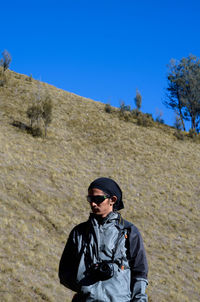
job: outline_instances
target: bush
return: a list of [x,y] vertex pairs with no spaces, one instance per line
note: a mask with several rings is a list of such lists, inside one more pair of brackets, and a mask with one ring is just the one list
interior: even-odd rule
[[131,112],[131,106],[129,105],[125,105],[124,101],[122,101],[120,105],[120,113],[123,114],[126,112]]
[[155,120],[158,124],[159,123],[164,124],[164,119],[162,118],[163,117],[157,116]]
[[136,91],[136,97],[134,99],[136,107],[138,111],[141,109],[142,99],[142,97],[139,91],[137,89]]
[[5,49],[2,53],[3,58],[0,60],[0,64],[3,68],[4,73],[9,67],[12,59],[10,53],[6,50]]
[[48,95],[42,104],[42,118],[44,123],[45,133],[45,138],[47,135],[47,128],[50,123],[51,123],[52,119],[52,104],[51,100],[49,96]]
[[145,113],[146,116],[151,120],[152,120],[152,123],[154,121],[153,118],[152,114],[148,113]]
[[112,112],[112,108],[110,104],[106,104],[105,107],[105,112],[107,113],[111,113]]
[[136,118],[142,113],[137,109],[133,109],[131,112],[132,116],[135,118]]
[[157,109],[157,116],[155,120],[158,124],[159,123],[164,124],[164,119],[162,118],[163,114],[163,112],[161,110]]
[[150,114],[146,114],[140,113],[137,117],[137,124],[141,126],[147,127],[151,127],[153,124],[153,119],[151,115]]
[[39,98],[39,102],[37,104],[33,104],[28,107],[26,114],[30,121],[30,125],[31,129],[34,129],[32,135],[34,132],[34,136],[41,136],[40,134],[38,135],[36,134],[42,131],[40,126],[44,126],[45,138],[47,135],[47,129],[52,120],[52,103],[50,98],[48,95],[44,98]]
[[29,106],[26,113],[27,113],[27,117],[29,118],[30,122],[30,126],[33,128],[35,124],[38,126],[39,120],[42,116],[42,109],[40,105],[38,103],[37,105],[33,105]]

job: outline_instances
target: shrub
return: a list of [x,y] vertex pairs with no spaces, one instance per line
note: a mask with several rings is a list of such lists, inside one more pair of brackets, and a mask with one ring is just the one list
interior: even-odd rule
[[153,124],[153,119],[151,115],[150,114],[146,114],[140,113],[137,117],[137,124],[141,126],[147,127],[151,127]]
[[120,113],[123,114],[127,111],[127,112],[131,112],[131,106],[129,105],[125,105],[125,104],[123,100],[120,105]]
[[136,118],[142,113],[137,109],[133,109],[131,112],[132,116],[135,118]]
[[41,122],[43,122],[44,129],[45,133],[45,138],[47,135],[47,129],[52,120],[52,103],[50,97],[47,95],[46,97],[42,99],[41,98],[37,99],[39,100],[37,104],[33,104],[28,107],[26,114],[30,121],[30,126],[32,130],[33,128],[33,133],[31,133],[35,136],[41,136],[41,134],[37,135],[37,133],[41,132]]
[[162,118],[163,114],[163,112],[161,110],[157,109],[157,116],[155,120],[158,124],[159,123],[164,124],[164,119]]
[[163,117],[157,116],[155,120],[158,124],[159,123],[164,124],[164,119],[162,118]]
[[136,91],[136,95],[134,99],[136,107],[138,111],[141,109],[142,99],[142,97],[139,91],[137,89]]
[[6,50],[5,49],[2,53],[3,58],[0,60],[0,64],[3,68],[4,73],[9,67],[12,59],[10,53]]
[[45,138],[47,135],[47,128],[50,123],[51,123],[52,119],[52,104],[51,100],[49,96],[48,95],[44,101],[43,100],[42,107],[42,118],[44,123],[45,133]]
[[39,120],[42,116],[42,109],[40,105],[38,103],[37,105],[33,105],[29,106],[26,113],[27,113],[27,117],[29,118],[30,122],[30,126],[33,127],[34,127],[35,123],[38,127]]
[[153,118],[152,114],[148,113],[145,113],[145,114],[148,118],[152,120],[152,123],[154,121]]
[[112,108],[110,104],[106,104],[105,107],[105,112],[107,113],[111,113],[112,112]]

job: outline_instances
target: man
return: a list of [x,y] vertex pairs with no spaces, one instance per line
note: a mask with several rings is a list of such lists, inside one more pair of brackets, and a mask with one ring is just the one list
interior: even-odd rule
[[129,222],[123,219],[117,211],[124,208],[121,189],[115,181],[109,178],[98,178],[91,183],[88,189],[88,194],[87,199],[90,204],[92,212],[88,220],[76,226],[71,232],[61,258],[59,268],[59,276],[61,284],[78,293],[74,296],[73,301],[81,302],[130,302],[147,302],[148,299],[145,290],[148,283],[147,278],[148,267],[144,248],[142,238],[137,228]]

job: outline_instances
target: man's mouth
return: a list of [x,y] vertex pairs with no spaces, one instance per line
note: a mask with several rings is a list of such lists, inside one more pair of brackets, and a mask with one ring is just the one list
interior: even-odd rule
[[92,211],[96,212],[97,210],[98,212],[98,208],[96,207],[92,207]]

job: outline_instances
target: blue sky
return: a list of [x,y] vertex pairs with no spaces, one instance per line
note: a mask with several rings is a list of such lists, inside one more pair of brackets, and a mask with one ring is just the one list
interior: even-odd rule
[[200,25],[200,0],[181,1],[171,0],[166,1],[146,0],[137,1],[133,0],[96,0],[34,1],[12,1],[7,2],[1,2],[1,17],[0,22],[1,28],[0,51],[7,49],[12,56],[11,69],[17,72],[33,76],[34,78],[79,95],[116,106],[120,105],[121,100],[134,107],[134,99],[137,88],[142,96],[142,111],[152,113],[154,117],[162,110],[165,123],[173,125],[174,121],[174,113],[161,103],[165,97],[167,66],[172,58],[178,59],[193,54],[200,57],[200,41],[199,37]]

